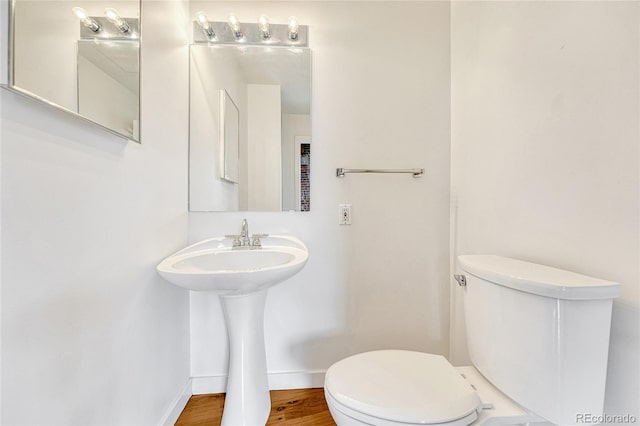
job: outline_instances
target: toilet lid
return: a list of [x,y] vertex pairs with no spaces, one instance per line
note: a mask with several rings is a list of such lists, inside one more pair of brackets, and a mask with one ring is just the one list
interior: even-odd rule
[[453,366],[442,356],[418,352],[394,350],[385,350],[363,353],[341,360],[330,367],[326,373],[325,388],[338,402],[356,411],[379,418],[398,422],[428,424],[449,422],[468,415],[481,407],[481,402],[477,394],[468,382],[464,380]]

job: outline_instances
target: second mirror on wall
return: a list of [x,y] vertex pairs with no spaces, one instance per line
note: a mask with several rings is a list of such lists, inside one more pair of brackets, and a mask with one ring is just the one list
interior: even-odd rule
[[311,202],[310,179],[311,128],[310,104],[311,96],[311,54],[308,48],[245,46],[216,46],[200,44],[190,46],[190,211],[277,211],[286,210],[309,211]]
[[125,138],[139,142],[140,90],[139,58],[140,54],[139,31],[140,1],[134,0],[10,0],[10,31],[11,35],[9,88],[76,115],[97,124],[107,130]]

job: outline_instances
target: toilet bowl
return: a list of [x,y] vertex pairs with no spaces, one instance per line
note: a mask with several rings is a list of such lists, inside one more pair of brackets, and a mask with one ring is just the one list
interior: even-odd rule
[[325,396],[331,413],[338,426],[400,426],[423,425],[455,426],[580,425],[577,413],[602,413],[603,409],[612,301],[620,292],[619,284],[545,266],[497,256],[459,256],[459,264],[465,276],[456,277],[462,287],[469,353],[473,366],[454,367],[441,355],[399,350],[382,350],[357,354],[337,362],[328,369],[325,378]]
[[473,388],[442,356],[409,351],[385,350],[364,353],[347,358],[333,365],[327,372],[325,378],[325,394],[331,411],[354,420],[351,424],[395,425],[400,424],[448,424],[452,426],[466,426],[476,419],[481,406],[481,401]]
[[387,350],[362,353],[342,360],[331,366],[325,377],[325,395],[332,414],[338,425],[410,425],[443,424],[454,426],[465,426],[477,419],[481,404],[480,399],[474,390],[442,356],[409,351]]
[[383,350],[354,355],[335,364],[327,371],[325,382],[325,396],[331,413],[338,426],[376,425],[381,426],[436,425],[445,426],[546,424],[543,419],[527,411],[508,398],[492,385],[472,366],[454,367],[442,356],[418,352],[395,350]]

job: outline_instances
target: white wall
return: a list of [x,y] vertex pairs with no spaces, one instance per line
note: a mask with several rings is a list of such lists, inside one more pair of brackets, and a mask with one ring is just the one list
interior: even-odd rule
[[[614,306],[606,407],[607,414],[638,414],[640,372],[638,350],[640,257],[639,194],[639,2],[454,2],[452,6],[452,159],[453,217],[457,217],[457,254],[493,253],[550,265],[622,283],[624,291]],[[455,298],[452,322],[452,360],[467,363],[459,296]]]
[[[310,261],[299,275],[269,290],[264,322],[271,387],[322,386],[322,371],[341,357],[364,350],[395,347],[447,354],[448,342],[449,120],[449,4],[445,2],[308,2],[204,3],[192,1],[192,14],[201,9],[212,19],[224,19],[231,10],[245,21],[265,13],[275,22],[285,22],[290,15],[296,15],[302,24],[310,25],[310,46],[313,50],[312,117],[313,154],[312,159],[312,212],[288,212],[190,213],[189,241],[238,231],[243,217],[248,218],[251,232],[286,233],[300,237],[309,247]],[[219,391],[227,370],[227,335],[217,295],[191,293],[191,360],[196,392]],[[336,167],[426,167],[426,177],[417,180],[407,175],[349,175],[343,179],[335,178]],[[353,226],[338,226],[337,203],[353,204]],[[394,22],[407,22],[398,32]],[[372,36],[371,28],[384,30]]]
[[291,210],[298,210],[299,206],[297,202],[297,188],[299,188],[299,183],[296,179],[297,174],[295,169],[296,161],[296,156],[300,157],[300,153],[295,143],[295,136],[311,136],[311,117],[307,114],[282,114],[282,196],[283,202],[282,209],[286,211]]
[[177,1],[149,1],[144,4],[143,68],[146,72],[142,85],[142,145],[123,140],[68,115],[4,90],[0,92],[2,164],[2,294],[1,304],[2,340],[2,424],[78,424],[158,424],[184,387],[189,375],[188,294],[165,281],[154,270],[158,261],[186,244],[187,224],[187,59],[184,4]]
[[256,211],[280,211],[282,207],[282,180],[281,153],[282,149],[281,110],[281,90],[279,85],[247,84],[247,154],[248,192],[250,196],[248,200],[248,209]]

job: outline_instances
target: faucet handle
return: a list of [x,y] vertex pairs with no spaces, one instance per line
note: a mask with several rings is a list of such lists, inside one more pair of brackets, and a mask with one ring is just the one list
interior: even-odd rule
[[238,247],[242,245],[242,243],[240,239],[243,236],[236,234],[229,234],[225,235],[225,238],[232,238],[233,240],[232,247]]
[[261,247],[261,238],[265,238],[269,236],[269,234],[253,234],[251,238],[251,245],[255,247]]

